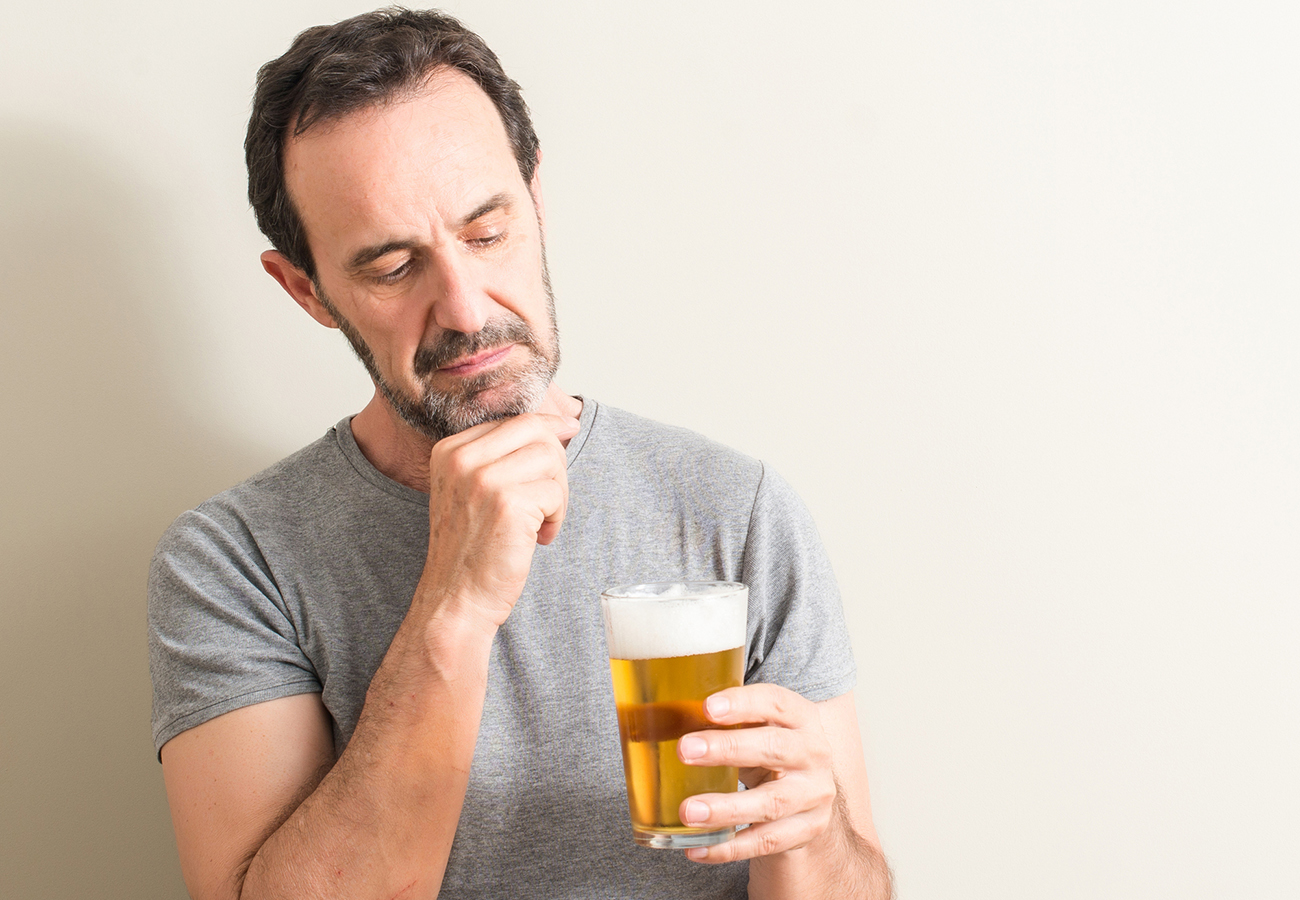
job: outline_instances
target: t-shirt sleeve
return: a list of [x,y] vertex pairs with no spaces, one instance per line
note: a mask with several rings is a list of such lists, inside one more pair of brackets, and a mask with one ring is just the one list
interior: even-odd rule
[[816,702],[833,698],[852,690],[857,676],[838,588],[831,566],[810,514],[788,483],[768,467],[764,466],[749,524],[741,577],[750,588],[749,665],[745,681],[780,684]]
[[198,510],[181,515],[162,537],[152,561],[148,581],[149,652],[153,691],[152,731],[156,751],[177,734],[234,709],[295,694],[319,692],[322,687],[313,666],[301,649],[296,627],[287,612],[268,567],[253,538],[234,516],[216,518]]

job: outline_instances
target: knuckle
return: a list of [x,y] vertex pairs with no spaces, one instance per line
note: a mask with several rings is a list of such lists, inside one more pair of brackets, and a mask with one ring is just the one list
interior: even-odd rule
[[734,822],[741,816],[741,807],[731,798],[736,796],[734,792],[724,796],[724,800],[708,800],[708,805],[712,811],[712,816],[720,822]]
[[816,794],[817,805],[829,809],[835,800],[837,793],[834,783],[829,781],[822,784],[821,788]]
[[789,799],[782,790],[770,790],[765,801],[764,817],[766,821],[774,821],[787,817],[791,805]]
[[457,451],[452,451],[445,463],[446,472],[451,479],[456,482],[472,482],[475,470],[467,454]]
[[466,468],[463,472],[463,476],[468,483],[476,490],[482,491],[490,487],[491,479],[488,469],[484,467]]
[[778,852],[782,849],[780,839],[774,830],[765,830],[756,836],[756,844],[758,855],[766,856],[774,854]]
[[735,840],[715,845],[709,849],[709,861],[717,863],[733,862],[740,858],[739,849]]
[[508,508],[510,502],[507,493],[500,490],[491,474],[483,470],[479,470],[470,476],[471,496],[495,511],[503,511]]
[[441,443],[435,446],[435,451],[441,455],[446,465],[452,469],[459,470],[465,466],[470,455],[470,445],[466,444],[450,447],[445,444]]
[[764,749],[767,759],[774,765],[778,767],[786,765],[789,760],[789,752],[781,732],[775,729],[769,729],[766,734],[764,740]]
[[775,689],[769,692],[771,706],[778,716],[783,717],[788,714],[790,706],[788,697],[786,693],[778,689]]

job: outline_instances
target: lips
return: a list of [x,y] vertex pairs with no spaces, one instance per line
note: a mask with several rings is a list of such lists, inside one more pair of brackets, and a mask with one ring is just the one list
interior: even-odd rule
[[521,317],[504,311],[500,316],[489,319],[479,331],[470,333],[447,330],[430,343],[421,345],[414,354],[413,367],[416,375],[422,378],[432,377],[440,373],[456,376],[475,369],[485,361],[490,365],[495,363],[494,356],[512,345],[519,345],[539,352],[539,348],[531,330]]
[[451,365],[438,368],[436,372],[457,376],[472,375],[494,366],[503,360],[513,350],[514,344],[508,344],[502,347],[492,348],[462,359]]

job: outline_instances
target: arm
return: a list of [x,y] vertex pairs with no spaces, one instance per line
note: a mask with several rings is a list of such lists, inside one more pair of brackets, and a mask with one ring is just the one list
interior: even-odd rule
[[448,648],[459,651],[460,678],[450,663],[434,671],[412,662],[410,653],[392,649],[384,660],[403,663],[389,668],[414,670],[400,687],[381,665],[349,747],[332,767],[334,748],[328,716],[317,694],[286,698],[236,710],[179,735],[163,748],[163,766],[185,879],[194,898],[329,897],[404,896],[436,897],[460,811],[482,705],[490,637],[466,632],[463,641],[447,641]]
[[[772,685],[752,685],[715,694],[705,706],[710,719],[720,725],[751,725],[739,730],[701,732],[684,737],[678,747],[683,761],[699,765],[739,765],[748,790],[735,794],[712,794],[686,800],[682,807],[683,820],[693,825],[721,826],[754,823],[730,842],[687,852],[692,859],[710,864],[751,858],[749,896],[754,900],[775,900],[842,897],[887,900],[892,897],[891,877],[880,848],[871,815],[866,771],[852,693],[816,705],[792,692]],[[722,713],[715,698],[728,700],[729,709]]]
[[164,772],[186,883],[197,900],[256,900],[273,897],[436,898],[460,813],[483,705],[491,641],[522,591],[535,545],[556,535],[568,498],[560,436],[572,435],[577,423],[555,416],[526,416],[477,426],[436,445],[431,456],[430,544],[425,568],[408,613],[372,681],[352,740],[332,768],[333,745],[328,717],[317,695],[303,695],[251,706],[217,718],[176,737],[163,748]]

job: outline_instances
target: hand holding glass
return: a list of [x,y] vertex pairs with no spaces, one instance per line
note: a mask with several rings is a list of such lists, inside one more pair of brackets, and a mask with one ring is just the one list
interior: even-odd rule
[[631,584],[605,591],[601,597],[635,842],[652,848],[684,849],[721,843],[734,837],[735,828],[713,829],[684,826],[678,813],[682,800],[697,794],[735,792],[739,783],[736,767],[689,766],[678,760],[677,739],[690,732],[717,728],[704,717],[704,699],[717,691],[743,684],[748,596],[746,585],[724,582]]

